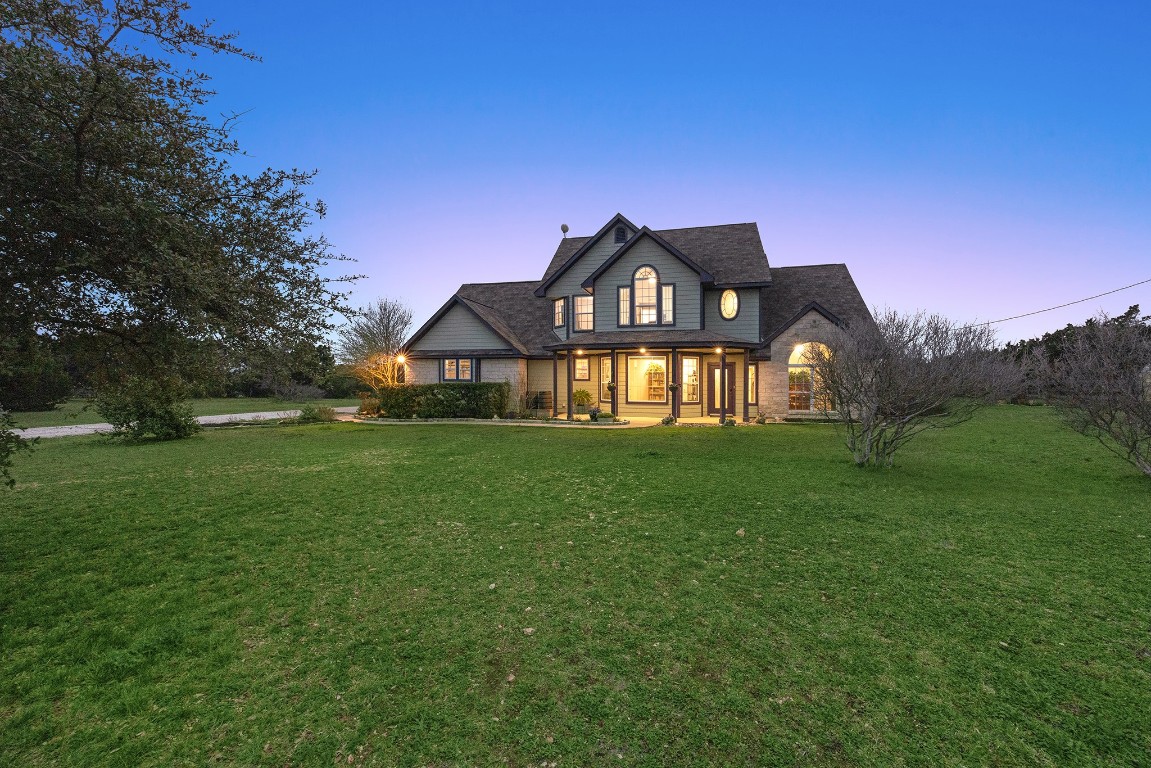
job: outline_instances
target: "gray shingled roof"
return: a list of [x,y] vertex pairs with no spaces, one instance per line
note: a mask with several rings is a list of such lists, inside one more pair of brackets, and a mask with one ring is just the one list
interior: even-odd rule
[[826,264],[822,265],[772,268],[772,285],[761,289],[761,336],[766,344],[798,318],[798,314],[814,302],[831,313],[839,320],[847,324],[872,321],[872,317],[845,264]]
[[528,356],[544,356],[549,354],[544,348],[545,344],[555,343],[558,339],[552,331],[552,300],[534,297],[533,292],[538,283],[534,281],[462,284],[455,295],[461,299],[500,334],[513,343],[519,351]]
[[[772,275],[756,223],[743,223],[653,231],[709,272],[717,285],[771,282]],[[560,269],[575,252],[589,241],[591,237],[574,237],[562,239],[541,281],[546,282]]]

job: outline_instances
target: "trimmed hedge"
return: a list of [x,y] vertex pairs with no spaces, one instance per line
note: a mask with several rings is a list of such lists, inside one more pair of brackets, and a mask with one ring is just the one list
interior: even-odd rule
[[441,383],[421,385],[404,385],[380,388],[376,394],[378,402],[378,415],[387,418],[475,418],[487,419],[506,416],[510,400],[510,386],[506,383]]

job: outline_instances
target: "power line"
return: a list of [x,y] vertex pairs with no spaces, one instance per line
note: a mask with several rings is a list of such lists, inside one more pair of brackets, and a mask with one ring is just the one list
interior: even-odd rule
[[1145,284],[1151,283],[1151,278],[1119,288],[1085,298],[1051,307],[1018,315],[1001,319],[978,323],[977,322],[964,327],[971,327],[996,324],[1039,314],[1059,309],[1089,301]]

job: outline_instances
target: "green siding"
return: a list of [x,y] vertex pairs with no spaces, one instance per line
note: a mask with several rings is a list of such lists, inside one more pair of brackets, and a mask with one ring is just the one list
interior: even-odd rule
[[699,329],[699,276],[679,260],[650,239],[645,238],[625,254],[626,255],[599,277],[595,286],[595,326],[598,331],[615,330],[649,331],[662,326],[646,326],[620,327],[618,321],[617,286],[630,285],[633,273],[640,266],[646,264],[653,266],[659,274],[661,283],[675,283],[675,329]]
[[411,346],[413,350],[439,351],[483,349],[510,349],[509,344],[492,331],[468,309],[456,303],[421,339]]
[[705,291],[704,306],[707,330],[751,341],[758,341],[760,332],[759,324],[760,316],[760,308],[759,304],[760,292],[758,288],[735,289],[739,296],[739,312],[734,320],[724,320],[720,314],[719,303],[723,290],[719,289],[709,289]]

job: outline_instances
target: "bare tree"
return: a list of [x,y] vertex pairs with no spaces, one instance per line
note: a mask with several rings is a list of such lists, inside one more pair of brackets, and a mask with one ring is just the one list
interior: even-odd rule
[[1131,317],[1111,318],[1101,315],[1071,332],[1058,359],[1051,361],[1038,352],[1032,359],[1033,368],[1042,384],[1047,399],[1061,410],[1067,423],[1082,434],[1095,437],[1108,449],[1132,464],[1145,474],[1151,475],[1151,328],[1150,317],[1139,320]]
[[340,329],[336,349],[341,361],[353,367],[353,374],[365,384],[375,390],[385,386],[393,386],[403,383],[403,362],[400,358],[400,352],[412,322],[412,311],[400,301],[384,297],[355,312],[348,324]]
[[891,466],[897,450],[923,430],[950,427],[970,419],[979,407],[1010,395],[1019,383],[1019,368],[995,353],[995,332],[987,325],[958,325],[941,316],[927,313],[902,314],[893,310],[875,310],[875,322],[835,329],[820,340],[823,344],[808,344],[804,353],[821,396],[817,398],[827,416],[840,422],[846,434],[846,443],[857,465]]

